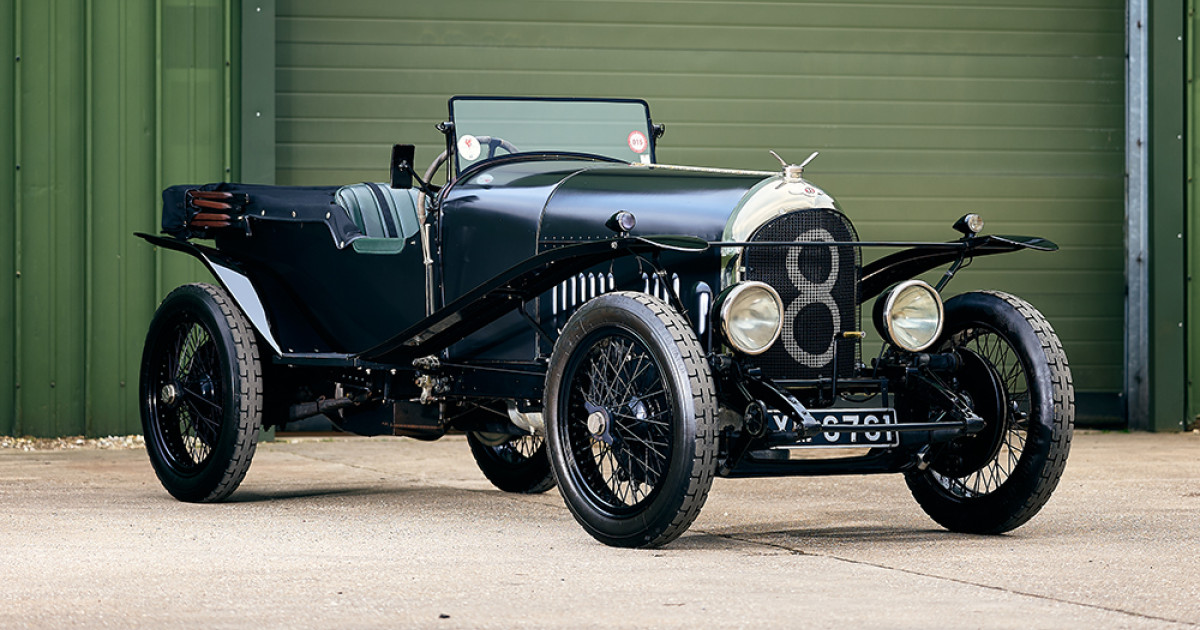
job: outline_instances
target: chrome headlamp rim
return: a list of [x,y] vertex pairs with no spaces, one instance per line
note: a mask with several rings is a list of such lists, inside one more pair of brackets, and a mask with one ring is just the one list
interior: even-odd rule
[[[911,279],[899,283],[887,291],[881,304],[881,309],[876,310],[876,324],[888,343],[910,352],[921,352],[931,347],[941,337],[945,322],[944,304],[937,290],[924,281]],[[913,287],[918,287],[924,289],[932,296],[937,308],[937,323],[934,333],[927,342],[919,346],[910,348],[899,342],[893,324],[891,312],[897,298],[906,290]]]
[[[722,336],[728,345],[741,353],[753,356],[761,354],[770,349],[780,337],[782,331],[784,310],[782,300],[775,289],[768,284],[760,281],[740,281],[730,286],[721,293],[716,300],[717,316]],[[757,349],[745,348],[738,344],[729,328],[730,312],[738,297],[752,289],[761,289],[766,291],[774,301],[780,316],[777,320],[770,340]]]

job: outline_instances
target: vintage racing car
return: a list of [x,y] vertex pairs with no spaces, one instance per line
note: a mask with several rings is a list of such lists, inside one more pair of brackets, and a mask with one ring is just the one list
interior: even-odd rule
[[[228,183],[174,186],[163,192],[163,236],[138,234],[150,243],[197,257],[218,283],[181,285],[163,300],[149,327],[141,370],[140,399],[147,449],[157,475],[170,494],[184,501],[220,501],[236,489],[249,467],[261,429],[321,415],[346,432],[432,439],[463,432],[484,475],[503,491],[531,493],[558,487],[569,509],[589,534],[609,545],[641,547],[666,544],[688,529],[704,503],[714,477],[902,473],[919,505],[936,521],[954,532],[1000,533],[1024,524],[1045,504],[1063,472],[1073,429],[1074,396],[1068,363],[1056,333],[1038,310],[1015,295],[988,291],[941,297],[948,281],[975,257],[1024,250],[1055,251],[1054,243],[1035,237],[981,235],[981,217],[969,213],[953,224],[953,240],[909,243],[859,240],[851,220],[825,192],[801,176],[805,163],[765,172],[658,164],[655,146],[662,133],[643,100],[454,97],[442,124],[447,146],[422,175],[415,170],[412,145],[395,145],[389,182],[325,187],[279,187]],[[863,307],[883,345],[864,357]],[[935,287],[914,277],[945,266]]]

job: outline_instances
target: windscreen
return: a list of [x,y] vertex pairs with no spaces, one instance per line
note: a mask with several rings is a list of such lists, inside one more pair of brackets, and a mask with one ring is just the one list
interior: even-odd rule
[[647,103],[639,100],[519,99],[456,97],[450,100],[450,113],[454,128],[454,141],[457,173],[479,162],[513,153],[538,152],[564,152],[593,154],[629,162],[654,163],[653,133]]

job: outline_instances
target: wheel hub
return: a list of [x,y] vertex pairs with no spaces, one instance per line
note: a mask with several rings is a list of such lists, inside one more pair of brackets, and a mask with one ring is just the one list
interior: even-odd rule
[[958,377],[959,383],[958,394],[977,414],[984,418],[987,423],[983,431],[968,438],[960,439],[950,444],[933,467],[937,472],[955,478],[960,478],[979,470],[996,456],[1002,444],[1009,417],[1009,407],[1002,382],[994,367],[975,352],[959,347],[958,352],[964,363]]
[[612,437],[610,432],[611,424],[611,418],[608,411],[604,407],[590,403],[585,403],[585,409],[588,413],[586,423],[588,431],[593,439],[610,444],[612,443]]
[[160,399],[161,403],[168,407],[172,407],[178,401],[179,395],[179,389],[172,383],[168,383],[161,388],[160,393]]
[[605,432],[606,426],[606,422],[604,415],[601,411],[595,411],[588,415],[588,428],[594,437],[600,437]]

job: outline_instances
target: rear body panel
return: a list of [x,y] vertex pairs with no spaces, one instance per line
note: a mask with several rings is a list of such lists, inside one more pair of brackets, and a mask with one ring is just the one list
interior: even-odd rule
[[260,220],[251,223],[252,236],[232,235],[218,239],[218,248],[242,262],[251,281],[264,297],[273,321],[280,323],[279,338],[284,351],[290,353],[357,353],[384,341],[405,325],[424,317],[424,282],[420,247],[416,237],[411,237],[399,252],[390,254],[363,254],[350,247],[339,248],[323,222]]

